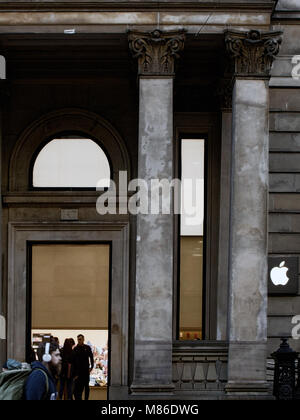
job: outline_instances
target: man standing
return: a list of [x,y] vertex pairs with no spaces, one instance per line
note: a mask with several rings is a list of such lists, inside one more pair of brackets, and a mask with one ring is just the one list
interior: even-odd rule
[[39,361],[35,361],[31,363],[32,371],[28,377],[25,386],[25,400],[57,400],[56,379],[60,373],[61,365],[61,358],[59,349],[56,343],[42,343],[37,352]]
[[90,373],[94,365],[94,361],[92,352],[90,346],[84,344],[84,337],[81,333],[77,337],[78,345],[74,348],[73,353],[74,382],[75,383],[74,392],[75,400],[82,400],[82,395],[84,389],[85,391],[85,400],[89,400],[89,387]]

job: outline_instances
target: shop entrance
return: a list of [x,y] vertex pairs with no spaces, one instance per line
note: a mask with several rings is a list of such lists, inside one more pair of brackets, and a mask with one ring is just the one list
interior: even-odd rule
[[[13,222],[9,224],[8,246],[8,294],[7,357],[23,361],[28,360],[32,343],[32,334],[44,333],[58,337],[64,330],[77,341],[77,331],[85,336],[85,343],[89,342],[96,345],[100,334],[108,339],[108,360],[107,399],[123,399],[128,393],[128,359],[129,269],[128,265],[129,253],[129,231],[127,221],[100,222],[66,222],[62,223],[24,222]],[[100,398],[99,393],[92,397],[99,388],[94,387],[91,393],[91,398]],[[62,345],[64,336],[59,340]],[[96,338],[93,331],[98,334]],[[96,377],[91,378],[96,381]]]
[[[29,261],[31,269],[31,347],[36,351],[41,341],[58,340],[60,347],[64,347],[65,340],[72,338],[77,345],[77,336],[83,333],[85,344],[91,347],[94,359],[94,367],[90,375],[90,399],[107,399],[107,386],[109,378],[109,321],[110,243],[75,244],[69,243],[62,244],[48,243],[41,244],[31,244],[29,250]],[[66,398],[66,386],[62,390],[62,399]]]

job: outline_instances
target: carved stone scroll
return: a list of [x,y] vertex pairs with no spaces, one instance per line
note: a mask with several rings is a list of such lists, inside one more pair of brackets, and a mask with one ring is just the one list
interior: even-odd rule
[[271,32],[263,33],[257,30],[252,30],[248,32],[229,31],[231,30],[225,32],[225,42],[227,50],[234,62],[234,70],[236,76],[251,77],[255,76],[260,78],[263,77],[269,77],[273,61],[279,51],[282,40],[282,32]]
[[133,31],[129,33],[129,47],[133,55],[133,57],[138,59],[138,71],[139,75],[164,75],[169,76],[174,75],[174,69],[175,59],[179,58],[179,53],[183,50],[184,46],[185,36],[184,32],[167,32],[165,33],[159,30],[155,30],[155,31],[148,33]]

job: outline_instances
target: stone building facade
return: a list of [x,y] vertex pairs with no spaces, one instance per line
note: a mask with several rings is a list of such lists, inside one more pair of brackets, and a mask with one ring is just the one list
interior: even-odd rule
[[[30,346],[31,290],[28,246],[33,243],[111,243],[109,326],[110,366],[109,399],[180,399],[267,398],[271,395],[266,368],[269,354],[278,348],[280,336],[292,336],[293,318],[300,313],[299,292],[274,294],[268,293],[270,258],[276,257],[283,261],[296,256],[297,288],[300,241],[299,226],[300,69],[296,67],[300,60],[300,4],[298,0],[223,0],[157,1],[16,0],[0,2],[0,52],[6,61],[6,76],[1,81],[1,177],[2,195],[0,335],[1,360],[11,357],[24,360]],[[200,340],[179,340],[179,270],[178,219],[173,215],[116,214],[101,215],[95,210],[99,191],[87,189],[35,189],[32,183],[32,166],[37,153],[51,139],[61,133],[78,134],[100,141],[112,165],[112,178],[118,183],[119,171],[126,171],[129,179],[173,179],[180,176],[180,139],[203,137],[207,142],[206,164],[205,239],[203,310],[203,332]],[[300,350],[296,335],[289,341],[294,350]],[[117,196],[118,205],[124,204],[124,197]]]

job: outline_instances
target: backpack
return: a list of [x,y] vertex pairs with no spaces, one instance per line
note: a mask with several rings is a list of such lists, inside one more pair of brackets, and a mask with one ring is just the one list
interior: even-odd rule
[[[18,369],[10,370],[0,373],[0,400],[25,400],[25,396],[24,393],[26,381],[33,369],[25,369],[24,370]],[[46,392],[44,397],[45,399],[47,395],[49,390],[49,383],[47,374],[43,369],[35,368],[34,370],[40,370],[45,375],[46,381]]]

